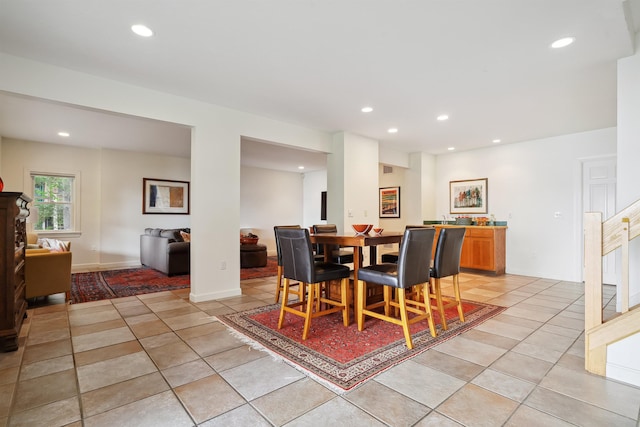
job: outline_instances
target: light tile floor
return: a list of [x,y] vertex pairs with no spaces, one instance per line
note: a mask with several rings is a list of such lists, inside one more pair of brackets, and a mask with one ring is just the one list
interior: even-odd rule
[[[463,274],[461,280],[463,298],[508,306],[508,310],[473,329],[387,371],[347,393],[339,395],[290,366],[243,344],[212,316],[273,303],[275,277],[242,282],[243,296],[198,304],[188,302],[188,290],[152,294],[66,306],[60,296],[50,297],[47,305],[31,309],[21,332],[21,344],[17,352],[0,354],[0,426],[128,426],[250,426],[385,425],[396,426],[637,426],[640,407],[640,388],[592,375],[584,371],[584,344],[583,327],[584,297],[582,284],[508,275],[497,277]],[[605,316],[612,316],[613,289],[605,290]]]

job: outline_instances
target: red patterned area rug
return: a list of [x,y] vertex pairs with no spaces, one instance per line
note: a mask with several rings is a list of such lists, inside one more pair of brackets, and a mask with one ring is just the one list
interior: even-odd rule
[[339,392],[348,390],[406,359],[413,357],[480,324],[507,308],[478,302],[464,301],[465,323],[460,322],[455,308],[446,311],[448,329],[444,332],[439,325],[439,314],[433,313],[438,326],[436,339],[430,335],[426,320],[410,326],[415,349],[408,349],[400,326],[366,316],[364,331],[358,332],[355,322],[348,327],[343,327],[341,314],[337,313],[313,319],[309,336],[304,342],[301,338],[304,319],[287,313],[283,329],[277,330],[280,305],[271,305],[228,315],[218,316],[219,320],[240,334],[240,338],[257,348],[264,349],[283,358],[305,373],[326,382]]
[[149,268],[135,268],[129,269],[112,270],[72,274],[71,304],[108,299],[186,288],[190,287],[190,274],[178,275],[170,277],[159,271]]
[[265,267],[245,268],[240,269],[241,280],[245,280],[250,279],[277,276],[277,257],[272,256],[267,258],[267,264]]

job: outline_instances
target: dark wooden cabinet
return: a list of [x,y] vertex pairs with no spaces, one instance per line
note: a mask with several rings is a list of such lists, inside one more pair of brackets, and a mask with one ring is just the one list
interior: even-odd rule
[[25,273],[26,219],[29,214],[28,203],[32,200],[22,193],[8,192],[0,192],[0,257],[1,261],[0,266],[0,352],[13,351],[18,350],[18,338],[21,326],[26,313],[27,305],[25,297]]

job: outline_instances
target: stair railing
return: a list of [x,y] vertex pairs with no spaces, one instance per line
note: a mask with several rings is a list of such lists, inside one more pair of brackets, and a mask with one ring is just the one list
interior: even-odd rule
[[602,334],[598,335],[598,343],[593,342],[591,331],[603,324],[602,307],[603,300],[602,257],[621,247],[621,265],[622,273],[621,282],[618,288],[621,299],[620,313],[626,313],[629,309],[629,241],[640,235],[640,200],[607,220],[602,222],[602,212],[589,212],[584,214],[585,312],[585,367],[588,371],[605,376],[606,360],[606,344],[600,339]]

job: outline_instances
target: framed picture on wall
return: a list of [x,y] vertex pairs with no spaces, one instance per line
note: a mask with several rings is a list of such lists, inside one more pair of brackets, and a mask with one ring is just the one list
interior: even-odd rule
[[185,181],[163,180],[159,179],[143,178],[143,214],[190,214],[190,195],[189,182]]
[[400,218],[400,187],[386,187],[379,189],[379,218]]
[[450,181],[450,213],[455,214],[464,214],[487,213],[488,178],[467,180],[455,181]]

